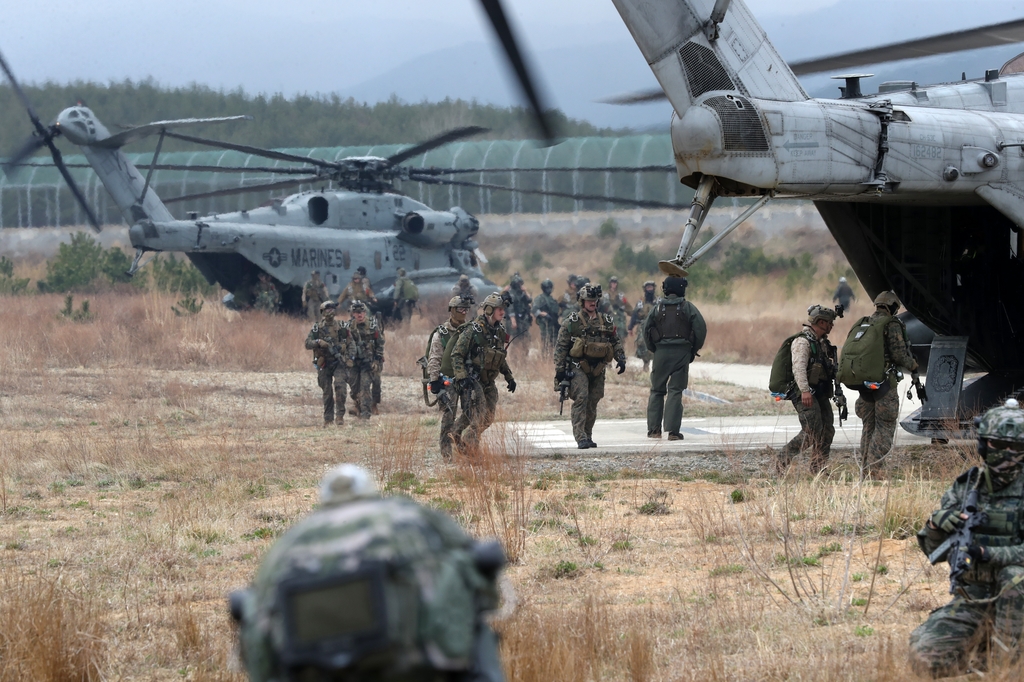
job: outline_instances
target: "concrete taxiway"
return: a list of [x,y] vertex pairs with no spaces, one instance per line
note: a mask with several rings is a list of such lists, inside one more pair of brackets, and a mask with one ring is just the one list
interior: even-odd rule
[[[573,436],[570,422],[564,420],[515,423],[508,424],[514,435],[510,435],[537,455],[552,454],[648,453],[654,455],[674,453],[720,451],[760,451],[766,447],[781,448],[801,430],[795,411],[788,402],[777,405],[777,414],[770,416],[689,418],[684,415],[681,431],[685,440],[668,442],[666,433],[660,440],[647,438],[646,419],[628,419],[598,418],[592,435],[599,448],[579,451]],[[766,401],[770,400],[767,388],[770,366],[723,364],[696,362],[691,367],[691,380],[703,379],[755,388],[764,388]],[[836,433],[832,449],[852,449],[860,446],[861,422],[854,414],[855,393],[848,391],[850,417],[840,428],[837,414],[835,419]],[[930,439],[914,436],[897,426],[895,441],[897,445],[928,444]],[[910,381],[906,380],[900,384],[901,398],[901,420],[920,406],[919,402],[907,400],[905,394]]]

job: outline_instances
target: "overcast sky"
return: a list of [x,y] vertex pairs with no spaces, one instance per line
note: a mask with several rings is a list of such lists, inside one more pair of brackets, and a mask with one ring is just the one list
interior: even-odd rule
[[[195,82],[226,89],[241,87],[250,93],[342,92],[436,50],[494,39],[476,0],[154,0],[50,0],[43,2],[0,0],[0,49],[24,82],[141,79],[151,76],[164,85],[184,85]],[[785,58],[795,59],[1008,20],[1024,15],[1024,0],[894,0],[889,3],[866,3],[861,0],[747,0]],[[505,0],[521,39],[531,54],[584,44],[633,43],[611,0]],[[635,46],[629,51],[648,80],[636,85],[639,90],[654,83]],[[551,99],[565,107],[556,91]],[[542,81],[545,64],[538,64]],[[851,22],[862,22],[854,31]]]

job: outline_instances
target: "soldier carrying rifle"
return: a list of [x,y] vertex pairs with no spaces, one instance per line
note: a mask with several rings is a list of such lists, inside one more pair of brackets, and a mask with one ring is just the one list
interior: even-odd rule
[[314,351],[313,361],[318,371],[318,384],[323,391],[324,423],[325,428],[335,423],[342,424],[345,412],[347,375],[353,365],[348,350],[348,335],[345,326],[335,319],[337,305],[334,301],[328,300],[321,304],[319,310],[321,321],[314,324],[305,342],[305,349]]

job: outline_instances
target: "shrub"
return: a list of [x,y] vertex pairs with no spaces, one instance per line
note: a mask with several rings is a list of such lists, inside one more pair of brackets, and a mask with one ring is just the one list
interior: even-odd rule
[[65,292],[84,289],[95,285],[100,278],[110,284],[133,281],[126,273],[131,264],[127,256],[118,248],[104,249],[92,236],[85,232],[78,232],[73,235],[70,243],[61,244],[57,256],[46,264],[47,278],[38,282],[39,289],[44,292]]
[[622,242],[613,258],[613,267],[620,271],[632,271],[652,274],[658,272],[659,256],[647,245],[638,251],[634,251],[626,242]]
[[599,238],[606,239],[613,238],[618,234],[619,230],[617,222],[613,218],[608,218],[601,223],[598,229],[598,234]]
[[10,294],[14,295],[24,293],[29,282],[29,278],[15,278],[13,262],[5,257],[0,257],[0,294]]
[[151,262],[152,283],[157,290],[180,294],[193,297],[197,295],[212,296],[216,290],[215,285],[210,285],[200,271],[185,259],[179,261],[174,255],[170,254],[165,258],[157,257]]

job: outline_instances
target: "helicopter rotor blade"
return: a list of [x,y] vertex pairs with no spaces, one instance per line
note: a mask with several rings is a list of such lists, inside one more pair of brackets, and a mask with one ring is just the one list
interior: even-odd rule
[[228,188],[202,193],[181,196],[163,200],[165,204],[223,196],[229,196],[239,194],[289,188],[304,184],[316,183],[325,180],[319,176],[309,176],[311,177],[297,178],[279,182]]
[[578,167],[520,168],[431,168],[415,169],[415,175],[435,175],[439,176],[455,174],[485,173],[556,172],[666,172],[675,171],[676,167],[672,165],[651,165],[629,167],[625,166],[617,167],[612,166],[606,167]]
[[55,165],[60,172],[74,197],[84,211],[88,219],[90,224],[97,233],[101,232],[102,228],[98,220],[81,192],[63,161],[61,153],[52,140],[59,133],[59,129],[44,141],[49,149]]
[[618,105],[631,105],[667,100],[667,96],[661,88],[653,89],[629,93],[598,100],[599,103]]
[[31,156],[37,151],[46,145],[46,141],[33,133],[25,143],[4,162],[3,167],[4,174],[9,176],[16,172],[21,167],[39,165],[52,166],[52,164],[30,164],[22,163],[23,160]]
[[[164,164],[157,164],[151,167],[157,171],[187,171],[220,173],[259,173],[293,175],[309,175],[317,173],[317,168],[253,166],[220,166],[198,165]],[[24,162],[9,164],[17,168],[35,167],[44,168],[54,168],[53,163],[41,163]],[[91,168],[90,164],[64,164],[69,168]],[[150,164],[139,164],[148,169]]]
[[448,185],[506,191],[524,194],[565,198],[583,201],[600,201],[641,208],[684,210],[688,209],[690,205],[679,205],[647,200],[640,200],[598,195],[579,194],[549,190],[538,190],[510,187],[496,184],[444,179],[431,176],[421,176],[417,174],[410,174],[409,179],[416,182],[423,182],[429,184]]
[[2,53],[0,53],[0,68],[4,73],[12,88],[26,110],[33,125],[40,137],[46,137],[48,131],[39,118],[31,104],[29,99],[20,86]]
[[1015,43],[1024,41],[1024,19],[953,32],[861,50],[791,63],[790,67],[797,76],[827,71],[839,71],[858,66],[952,53],[962,51]]
[[409,159],[423,154],[436,148],[463,138],[487,132],[489,129],[477,126],[468,126],[448,131],[426,141],[420,143],[387,158],[387,164],[391,166],[398,165]]
[[487,15],[503,47],[509,62],[516,75],[522,90],[532,109],[534,120],[544,140],[550,145],[556,144],[556,132],[554,124],[545,107],[524,60],[503,8],[500,0],[479,0]]
[[277,160],[298,163],[310,164],[321,167],[332,168],[340,168],[339,164],[319,159],[305,157],[267,149],[197,137],[173,132],[167,130],[164,134],[168,137],[201,145],[240,152]]

